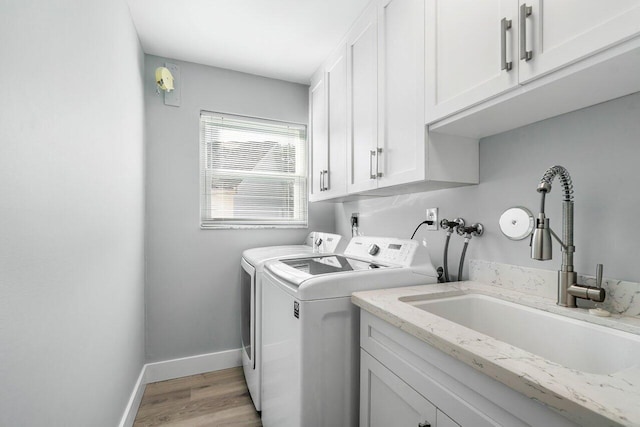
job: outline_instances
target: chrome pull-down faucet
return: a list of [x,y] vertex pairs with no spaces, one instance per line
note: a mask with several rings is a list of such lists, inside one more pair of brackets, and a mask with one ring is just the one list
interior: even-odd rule
[[[552,260],[552,237],[558,241],[562,248],[562,263],[558,275],[558,289],[557,304],[566,307],[576,307],[576,297],[588,299],[598,302],[604,301],[605,291],[601,287],[602,265],[598,266],[597,276],[599,277],[598,287],[591,287],[577,284],[577,274],[574,270],[573,259],[575,248],[573,241],[574,210],[573,197],[573,184],[569,173],[563,166],[553,166],[546,171],[536,190],[541,194],[541,206],[531,241],[531,258],[538,260]],[[557,175],[563,187],[563,215],[562,238],[557,236],[550,227],[549,220],[545,215],[545,195],[551,191],[551,183]]]

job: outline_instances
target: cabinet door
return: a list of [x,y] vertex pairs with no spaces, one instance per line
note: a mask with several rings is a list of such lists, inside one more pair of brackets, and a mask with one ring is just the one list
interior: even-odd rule
[[378,186],[382,187],[408,183],[425,179],[425,155],[424,88],[424,57],[425,53],[424,38],[424,0],[380,0],[378,10],[378,147],[382,149],[379,155],[378,164],[381,174]]
[[365,351],[361,349],[360,402],[360,427],[416,427],[420,425],[436,427],[436,407],[423,397]]
[[324,177],[326,190],[323,195],[327,197],[338,197],[346,194],[347,188],[347,163],[346,159],[347,145],[347,70],[346,47],[344,44],[327,60],[326,81],[328,97],[328,149],[328,174]]
[[443,412],[438,409],[436,418],[437,420],[437,427],[459,427],[460,425],[454,421]]
[[347,88],[348,92],[347,103],[348,146],[347,155],[348,178],[347,183],[348,192],[352,193],[377,188],[377,182],[377,124],[377,41],[376,6],[374,2],[355,23],[347,38]]
[[[517,61],[515,55],[517,51],[517,25],[518,15],[517,0],[487,0],[479,1],[457,0],[426,0],[426,122],[430,123],[501,93],[518,84]],[[505,53],[505,60],[512,63],[512,69],[503,68],[503,48]],[[511,29],[503,29],[502,19],[511,20]]]
[[312,79],[309,91],[310,141],[311,145],[310,186],[310,201],[319,200],[323,193],[328,160],[328,155],[327,110],[325,76],[324,70],[320,69]]
[[640,0],[619,0],[613,1],[591,0],[520,0],[520,7],[531,7],[531,14],[522,21],[525,25],[520,29],[520,34],[525,36],[526,50],[531,51],[530,60],[522,59],[519,66],[520,84],[532,79],[579,60],[629,38],[640,34]]

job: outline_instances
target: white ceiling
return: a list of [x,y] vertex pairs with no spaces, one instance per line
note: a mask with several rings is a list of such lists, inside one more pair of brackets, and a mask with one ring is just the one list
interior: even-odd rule
[[311,75],[331,52],[370,0],[127,0],[144,52],[149,54],[244,72],[289,81],[307,84]]

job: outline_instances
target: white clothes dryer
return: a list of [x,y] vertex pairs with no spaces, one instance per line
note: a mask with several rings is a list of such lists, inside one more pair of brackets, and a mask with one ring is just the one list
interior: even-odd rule
[[261,313],[262,309],[261,302],[261,282],[263,267],[266,261],[281,258],[342,251],[346,245],[341,235],[319,232],[310,232],[302,245],[273,246],[248,249],[243,252],[241,263],[241,333],[243,369],[249,391],[256,410],[261,411]]

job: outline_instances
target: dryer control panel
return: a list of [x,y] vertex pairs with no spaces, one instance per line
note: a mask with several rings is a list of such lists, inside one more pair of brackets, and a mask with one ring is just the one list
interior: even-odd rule
[[[428,252],[417,241],[412,240],[383,237],[357,236],[352,238],[344,252],[345,255],[373,261],[383,264],[391,264],[403,266],[411,266],[421,262],[429,262]],[[425,252],[426,258],[417,255],[423,251]]]

